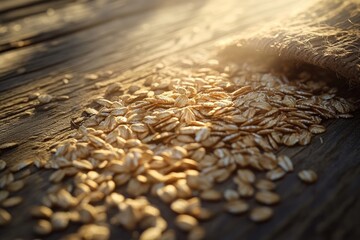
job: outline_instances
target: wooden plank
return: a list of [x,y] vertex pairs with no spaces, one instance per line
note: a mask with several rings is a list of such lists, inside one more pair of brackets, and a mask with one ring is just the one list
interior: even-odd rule
[[[164,2],[159,0],[149,1],[142,1],[136,0],[128,5],[126,0],[105,0],[101,2],[97,1],[80,1],[73,4],[59,4],[58,9],[54,8],[50,13],[46,12],[42,14],[38,14],[30,18],[20,19],[4,25],[7,30],[1,37],[0,42],[0,51],[7,51],[25,45],[33,44],[63,36],[97,25],[111,21],[115,19],[124,17],[145,11],[162,8],[175,5],[185,5],[190,4],[188,0],[179,2],[172,0]],[[20,27],[21,31],[18,30]]]
[[[34,45],[33,47],[21,49],[3,54],[1,59],[6,59],[1,66],[0,73],[1,78],[0,89],[6,90],[18,85],[46,76],[54,72],[59,73],[73,70],[80,71],[87,71],[119,61],[127,62],[126,55],[133,54],[127,51],[128,48],[133,49],[137,48],[137,55],[133,57],[144,61],[144,57],[138,54],[147,54],[147,57],[159,56],[208,41],[217,39],[238,31],[247,26],[252,22],[257,21],[269,19],[272,15],[265,15],[269,5],[265,5],[261,8],[253,9],[251,5],[246,11],[240,12],[245,21],[239,23],[236,18],[230,17],[229,18],[223,17],[223,21],[228,20],[226,25],[220,23],[215,25],[196,16],[189,20],[188,10],[186,6],[181,9],[177,7],[171,10],[177,10],[178,20],[171,20],[172,15],[167,8],[162,12],[158,12],[158,17],[147,24],[147,29],[136,29],[136,24],[127,19],[121,20],[113,24],[109,23],[104,26],[78,33],[57,40],[52,43]],[[228,6],[227,8],[217,9],[218,14],[215,15],[208,11],[204,11],[201,16],[208,15],[221,18],[226,13],[235,13],[239,11],[239,8],[232,8]],[[119,26],[125,26],[126,24],[130,25],[123,31],[119,31]],[[272,6],[281,9],[281,4],[272,4]],[[163,21],[170,17],[168,23],[173,23],[173,26]],[[102,57],[102,61],[95,61],[89,59],[98,59]],[[24,73],[19,74],[16,70],[24,70]],[[196,33],[193,32],[194,24],[196,24]],[[87,64],[78,60],[86,59]],[[261,14],[261,18],[254,12]],[[162,28],[162,32],[156,31]],[[149,54],[150,50],[155,54]],[[135,64],[141,64],[138,60]]]
[[60,8],[67,4],[74,2],[74,0],[57,0],[53,1],[31,1],[21,5],[16,5],[11,8],[0,10],[0,23],[6,23],[14,21],[23,18],[28,18],[33,15],[45,13],[50,16],[56,11],[56,9]]
[[17,10],[20,8],[23,8],[35,5],[45,1],[47,0],[2,0],[0,6],[0,13],[2,13]]
[[[18,85],[22,85],[35,79],[47,77],[55,72],[59,74],[72,71],[81,72],[88,71],[108,65],[112,63],[122,61],[122,64],[129,62],[141,64],[138,60],[146,60],[146,58],[157,57],[204,42],[224,36],[240,29],[248,25],[254,18],[256,14],[252,11],[243,12],[243,17],[248,20],[235,24],[237,20],[228,21],[228,27],[224,27],[221,24],[214,26],[208,21],[201,21],[201,17],[195,17],[190,20],[187,19],[188,15],[188,10],[186,6],[183,8],[173,8],[177,10],[178,19],[173,22],[175,20],[168,19],[170,24],[164,23],[164,19],[171,17],[171,12],[167,9],[162,12],[158,12],[158,17],[147,23],[148,29],[136,29],[136,22],[132,23],[136,17],[117,21],[115,23],[111,23],[81,32],[59,39],[54,44],[39,44],[29,48],[20,49],[7,53],[2,54],[3,63],[0,72],[1,79],[0,88],[4,90],[10,89]],[[226,13],[240,11],[236,8],[232,12],[230,7],[217,10],[219,15],[212,15],[212,17],[219,17]],[[134,49],[137,48],[137,55],[133,56],[132,52],[127,51],[127,49]],[[119,31],[119,27],[129,25],[127,30]],[[266,4],[264,7],[254,11],[266,11],[267,7]],[[196,22],[197,24],[196,34],[192,31]],[[25,72],[20,74],[16,71],[22,68]],[[19,95],[18,92],[12,92],[13,95]],[[202,14],[212,14],[206,11]],[[162,32],[155,31],[162,28]],[[131,55],[134,59],[127,59]],[[96,61],[92,59],[101,59],[101,61]],[[141,54],[147,54],[145,58]],[[256,15],[255,19],[260,19]],[[98,48],[105,45],[106,47]],[[217,33],[213,33],[216,29]],[[6,99],[6,97],[0,99]]]

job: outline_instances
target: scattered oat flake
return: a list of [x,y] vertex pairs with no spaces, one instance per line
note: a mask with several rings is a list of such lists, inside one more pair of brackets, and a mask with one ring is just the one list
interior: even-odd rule
[[198,226],[194,228],[189,232],[188,236],[188,240],[200,240],[205,239],[205,229],[199,226]]
[[135,85],[131,85],[128,90],[129,93],[132,94],[141,89],[140,86]]
[[26,161],[21,161],[16,164],[10,168],[10,171],[15,172],[17,172],[25,168],[29,167],[32,163],[32,161],[28,161],[30,160]]
[[34,93],[32,93],[28,95],[28,99],[31,100],[37,99],[40,95],[40,93],[36,92]]
[[255,194],[255,199],[259,202],[268,205],[272,205],[278,203],[280,200],[280,196],[278,194],[268,191],[260,191]]
[[22,197],[15,196],[17,197],[11,197],[4,200],[1,204],[3,207],[13,207],[19,204],[23,201]]
[[178,227],[182,230],[187,231],[189,231],[196,227],[198,225],[198,221],[193,217],[188,215],[180,215],[176,217],[175,222]]
[[35,226],[34,229],[35,233],[39,234],[40,235],[46,235],[52,232],[52,226],[50,222],[46,220],[39,220]]
[[9,212],[8,213],[5,209],[1,209],[0,207],[0,226],[2,226],[6,225],[11,221],[12,217]]
[[7,165],[5,161],[4,160],[0,160],[0,171],[1,171],[5,169]]
[[260,190],[274,190],[276,187],[275,183],[269,180],[265,179],[262,179],[258,180],[255,184],[256,188]]
[[249,206],[245,201],[241,200],[232,200],[234,201],[230,201],[225,205],[225,209],[230,213],[235,214],[240,214],[246,212],[247,210],[248,212]]
[[45,206],[36,206],[38,207],[33,207],[30,212],[33,217],[42,218],[50,218],[53,212],[51,209]]
[[96,74],[86,74],[85,77],[85,79],[90,80],[96,80],[100,77]]
[[317,181],[317,177],[318,178],[316,173],[312,170],[303,170],[298,173],[298,177],[304,182],[307,183],[313,183]]
[[152,227],[147,229],[140,235],[139,239],[141,240],[158,239],[162,236],[161,235],[162,230],[160,228]]
[[45,104],[51,102],[53,98],[54,97],[48,94],[42,94],[38,96],[38,100],[40,103],[41,104]]
[[19,180],[12,182],[7,185],[7,190],[9,190],[11,192],[16,192],[20,190],[24,187],[25,183],[25,181],[23,180]]
[[5,150],[14,148],[20,145],[18,142],[10,142],[6,143],[0,144],[0,150]]
[[278,160],[278,164],[284,171],[288,172],[293,171],[294,168],[291,160],[288,156],[282,155],[283,156],[279,156]]
[[252,209],[250,213],[250,219],[255,222],[263,222],[270,219],[271,218],[273,214],[273,210],[271,208],[267,207],[256,207]]
[[56,100],[61,101],[65,101],[69,99],[70,99],[70,97],[66,95],[64,95],[56,97]]
[[4,190],[0,190],[0,202],[1,202],[7,198],[8,198],[9,194],[9,191]]

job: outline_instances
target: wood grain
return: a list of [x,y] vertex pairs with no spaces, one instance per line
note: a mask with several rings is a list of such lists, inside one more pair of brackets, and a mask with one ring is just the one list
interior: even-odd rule
[[[302,4],[292,0],[270,2],[265,0],[242,2],[232,0],[219,4],[219,1],[174,1],[146,1],[142,0],[128,1],[105,0],[101,1],[52,1],[19,0],[0,3],[0,144],[6,142],[20,142],[20,147],[0,153],[0,158],[6,160],[10,166],[21,160],[46,155],[56,143],[66,138],[72,131],[70,122],[72,118],[80,115],[83,108],[90,103],[92,98],[103,95],[107,84],[119,81],[125,86],[140,82],[153,74],[152,69],[160,61],[170,65],[176,65],[182,57],[200,52],[211,52],[217,41],[242,32],[248,27],[280,17],[290,11],[287,7],[300,8]],[[356,112],[354,119],[327,121],[328,131],[314,139],[310,146],[281,149],[293,159],[298,169],[311,168],[319,172],[319,183],[307,187],[298,180],[296,174],[291,174],[278,185],[278,191],[284,200],[275,209],[276,215],[272,221],[262,224],[251,223],[246,217],[236,217],[223,213],[218,218],[204,223],[207,231],[207,239],[359,239],[360,187],[360,113]],[[35,172],[27,178],[28,185],[19,193],[26,198],[26,203],[9,211],[15,216],[11,225],[0,229],[1,239],[33,239],[32,231],[33,223],[28,212],[28,207],[39,202],[42,192],[48,188],[48,171]],[[26,99],[29,94],[36,91],[45,92],[55,96],[68,95],[69,100],[52,104],[53,108],[45,110]],[[127,239],[134,237],[122,229],[113,227],[112,232],[114,239]],[[156,199],[151,199],[154,204],[161,205],[162,214],[171,222],[175,215]],[[91,82],[83,77],[87,73],[105,74],[99,79]],[[64,74],[73,74],[68,85],[63,83]],[[45,239],[59,239],[62,233],[56,233]],[[207,204],[215,210],[220,210],[220,204]],[[31,117],[22,116],[25,111],[34,111]],[[179,231],[179,239],[184,239],[185,235]],[[114,71],[109,76],[104,73],[108,70]],[[99,88],[94,88],[95,83],[102,84]],[[55,12],[47,11],[50,6]],[[67,232],[76,230],[70,227]]]

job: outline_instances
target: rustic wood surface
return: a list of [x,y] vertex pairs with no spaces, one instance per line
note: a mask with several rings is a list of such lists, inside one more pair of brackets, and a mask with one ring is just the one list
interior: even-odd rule
[[[107,85],[120,80],[126,86],[132,83],[140,82],[152,74],[153,67],[161,61],[169,65],[176,64],[181,57],[205,49],[212,49],[217,41],[242,32],[248,27],[283,17],[293,11],[298,10],[309,1],[283,0],[268,1],[264,0],[250,1],[162,0],[102,0],[86,1],[64,0],[58,1],[36,0],[1,0],[0,5],[0,143],[19,142],[19,147],[0,152],[0,158],[5,160],[10,167],[18,161],[44,156],[60,141],[66,138],[72,131],[70,121],[81,114],[81,110],[90,103],[92,98],[103,95]],[[277,190],[284,200],[275,209],[275,216],[271,221],[261,224],[252,223],[245,217],[236,217],[223,213],[217,218],[204,223],[208,239],[360,239],[360,114],[358,110],[353,119],[327,120],[327,132],[314,138],[309,146],[281,149],[292,158],[298,169],[311,168],[318,172],[319,180],[315,185],[306,186],[299,181],[295,173],[287,176],[285,181],[279,182]],[[10,210],[15,220],[5,228],[0,228],[0,239],[34,239],[32,232],[33,223],[27,210],[30,206],[38,203],[44,190],[50,185],[47,179],[49,171],[34,172],[27,179],[28,185],[18,193],[26,199],[25,203]],[[56,96],[67,95],[71,99],[40,106],[26,97],[33,92],[43,92]],[[120,228],[112,227],[112,239],[127,239],[135,237]],[[166,205],[162,205],[162,214],[171,222],[174,216]],[[83,75],[87,73],[97,73],[102,76],[96,80],[87,80]],[[68,84],[62,83],[66,73],[73,75]],[[63,233],[58,232],[45,239],[58,239]],[[219,204],[208,204],[212,209],[219,209]],[[71,227],[66,232],[74,231],[76,227]],[[186,237],[179,232],[179,239]],[[30,116],[25,111],[33,112]]]

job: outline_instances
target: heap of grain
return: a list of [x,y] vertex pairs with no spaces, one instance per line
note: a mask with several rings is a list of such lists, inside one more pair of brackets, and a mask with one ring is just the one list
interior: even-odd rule
[[[159,209],[148,201],[147,196],[152,195],[158,197],[179,216],[174,220],[177,227],[188,233],[189,239],[203,239],[206,233],[198,223],[213,216],[213,211],[202,206],[202,201],[224,201],[224,209],[232,214],[247,214],[252,221],[259,222],[267,220],[273,215],[272,205],[281,201],[275,190],[277,181],[295,169],[289,157],[274,155],[281,144],[288,146],[309,144],[313,135],[324,132],[326,128],[320,124],[323,119],[342,117],[347,118],[355,107],[346,100],[335,95],[336,90],[306,73],[299,74],[296,79],[289,81],[285,75],[265,73],[249,65],[219,67],[215,61],[210,61],[209,67],[163,67],[144,82],[144,88],[130,87],[130,94],[114,96],[111,101],[103,98],[95,100],[97,107],[85,109],[88,117],[73,136],[58,147],[50,161],[35,161],[36,166],[55,170],[49,180],[54,183],[42,200],[42,205],[32,209],[33,216],[40,218],[35,228],[37,234],[46,234],[66,228],[71,222],[81,223],[82,227],[68,238],[81,236],[86,239],[108,239],[110,234],[108,224],[119,225],[129,230],[142,229],[141,239],[175,239],[175,234],[161,215]],[[317,177],[314,171],[304,170],[299,173],[299,178],[308,183],[316,182]],[[217,190],[216,185],[227,180],[235,183],[237,187]],[[248,202],[253,197],[259,205],[251,208]],[[0,212],[4,219],[9,219],[9,215]]]

